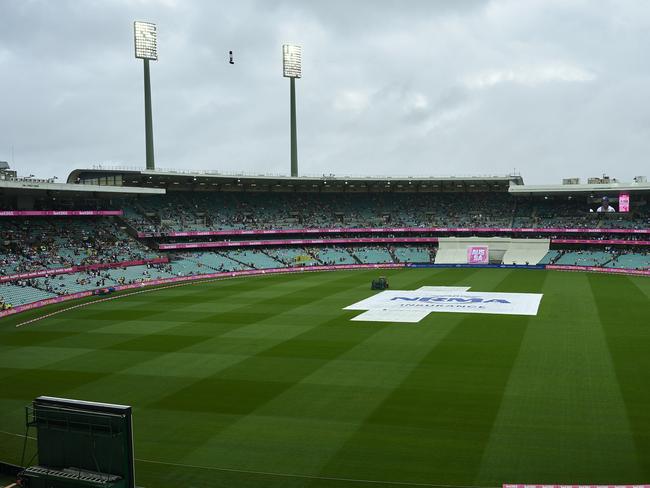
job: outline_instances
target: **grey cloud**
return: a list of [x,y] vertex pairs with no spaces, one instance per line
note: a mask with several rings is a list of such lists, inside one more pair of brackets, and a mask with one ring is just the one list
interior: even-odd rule
[[[144,159],[141,63],[133,58],[131,23],[136,19],[158,22],[160,60],[152,65],[156,157],[159,167],[278,173],[289,172],[288,81],[281,76],[280,44],[287,41],[304,44],[304,77],[298,81],[299,156],[302,173],[429,174],[505,173],[517,168],[529,183],[557,182],[564,176],[586,176],[607,172],[624,180],[647,172],[646,156],[650,151],[650,117],[645,101],[650,97],[649,70],[645,52],[650,40],[650,4],[642,0],[590,2],[574,0],[414,1],[336,1],[320,2],[248,0],[233,2],[202,0],[0,0],[0,160],[10,158],[10,147],[15,146],[17,169],[23,174],[65,176],[72,168],[105,161],[142,167]],[[235,52],[235,66],[227,64],[227,51]]]

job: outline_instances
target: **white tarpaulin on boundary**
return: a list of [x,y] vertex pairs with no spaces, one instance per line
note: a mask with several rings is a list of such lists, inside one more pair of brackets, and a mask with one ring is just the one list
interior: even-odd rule
[[467,287],[423,287],[417,290],[387,290],[360,301],[344,308],[346,310],[363,310],[367,311],[351,320],[360,321],[407,322],[418,322],[432,312],[472,313],[491,314],[524,315],[536,315],[543,295],[531,293],[479,292],[469,292]]

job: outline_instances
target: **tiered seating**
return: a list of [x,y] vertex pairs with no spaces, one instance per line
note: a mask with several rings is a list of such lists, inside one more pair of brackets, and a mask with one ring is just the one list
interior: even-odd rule
[[618,213],[602,214],[591,212],[598,204],[589,204],[580,198],[566,199],[529,200],[520,198],[517,203],[515,216],[513,220],[513,227],[554,228],[628,228],[637,229],[650,227],[650,218],[648,205],[636,209],[634,213],[622,214]]
[[612,259],[612,254],[604,251],[567,251],[554,264],[561,265],[592,266],[601,266]]
[[200,252],[190,255],[187,259],[193,260],[216,271],[236,271],[250,269],[250,267],[241,263],[235,261],[223,254],[216,252]]
[[629,253],[627,254],[622,254],[618,256],[612,261],[604,265],[607,267],[631,269],[637,269],[641,270],[650,269],[650,253]]
[[[0,302],[10,303],[14,306],[56,296],[122,284],[136,283],[161,278],[207,274],[217,271],[230,271],[275,268],[306,264],[338,264],[407,262],[420,263],[430,262],[433,255],[429,247],[400,245],[395,247],[369,246],[351,248],[337,247],[307,249],[303,248],[280,248],[264,250],[231,250],[215,252],[184,253],[172,258],[171,262],[166,264],[130,267],[125,269],[106,269],[94,272],[84,272],[29,280],[22,283],[30,286],[19,286],[15,284],[0,284]],[[545,255],[540,264],[556,263],[562,265],[595,266],[635,269],[650,269],[650,253],[612,250],[583,251],[551,250]],[[311,261],[306,261],[305,256],[313,257]]]
[[265,252],[273,258],[287,266],[304,265],[317,264],[316,260],[308,251],[303,248],[278,248],[274,249],[266,249]]
[[81,265],[155,258],[156,254],[121,230],[112,220],[103,218],[32,218],[24,219],[4,218],[0,219],[0,234],[2,238],[0,245],[0,274],[11,274]]
[[145,196],[125,206],[125,218],[140,231],[170,231],[336,227],[382,227],[400,226],[423,227],[429,226],[450,227],[530,227],[545,228],[552,227],[650,228],[650,209],[648,205],[637,207],[629,214],[599,214],[588,211],[595,206],[578,197],[571,200],[516,198],[506,193],[343,193],[263,193],[171,192],[167,195]]
[[344,248],[324,247],[326,248],[320,248],[316,253],[317,258],[325,265],[352,264],[358,263],[353,256]]
[[413,246],[398,246],[394,248],[394,254],[401,263],[428,263],[432,262],[430,248]]
[[[85,273],[76,273],[74,274],[65,274],[59,275],[49,278],[39,278],[32,280],[36,287],[42,290],[46,290],[58,294],[69,294],[83,291],[96,289],[102,286],[110,286],[115,285],[116,281],[109,279],[96,276],[90,276]],[[104,284],[102,285],[102,278]]]
[[0,302],[13,305],[14,307],[20,305],[58,296],[54,293],[47,292],[30,286],[21,286],[13,284],[0,284]]
[[550,264],[615,268],[643,270],[650,269],[650,253],[641,251],[636,252],[628,251],[621,251],[614,249],[610,249],[606,251],[596,251],[582,250],[578,251],[556,250],[550,250],[538,264]]
[[18,263],[14,255],[9,253],[4,253],[0,252],[0,276],[15,274],[19,273],[18,267]]
[[354,250],[354,253],[361,263],[367,264],[382,263],[390,263],[394,262],[394,261],[388,250],[385,248],[369,248],[359,248]]
[[507,194],[460,193],[456,194],[437,193],[425,194],[340,194],[296,193],[289,194],[219,193],[191,193],[179,192],[161,196],[140,197],[136,202],[126,206],[125,216],[134,227],[142,231],[172,231],[333,227],[420,226],[501,226],[511,226],[515,201]]
[[168,267],[168,271],[175,276],[184,276],[210,273],[214,272],[214,270],[194,260],[188,258],[174,259]]
[[111,269],[107,271],[107,275],[113,280],[118,283],[130,283],[144,281],[149,281],[155,279],[173,277],[172,273],[164,270],[152,267],[143,266],[134,266],[123,268]]
[[544,265],[551,264],[555,258],[557,258],[560,254],[560,252],[556,250],[549,250],[547,253],[537,264]]
[[245,264],[255,269],[262,269],[280,267],[286,266],[282,262],[273,258],[259,250],[230,250],[226,255],[230,258]]

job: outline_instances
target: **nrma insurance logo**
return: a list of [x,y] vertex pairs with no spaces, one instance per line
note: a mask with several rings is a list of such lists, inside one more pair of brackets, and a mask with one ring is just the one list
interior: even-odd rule
[[350,320],[357,321],[406,322],[417,323],[432,312],[471,313],[519,315],[536,315],[543,295],[531,293],[470,292],[468,287],[425,286],[416,290],[396,290],[384,291],[344,308],[347,310],[361,310],[366,311]]
[[418,302],[433,303],[486,303],[498,303],[507,304],[511,303],[509,300],[497,298],[473,297],[447,296],[419,296],[413,297],[397,296],[390,299],[392,301]]

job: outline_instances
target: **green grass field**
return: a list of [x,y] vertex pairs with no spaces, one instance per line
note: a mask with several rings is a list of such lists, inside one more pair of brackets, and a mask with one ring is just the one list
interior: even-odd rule
[[[40,394],[134,405],[137,484],[147,487],[302,487],[353,488],[370,485],[380,487],[444,485],[497,486],[504,482],[549,483],[650,483],[650,279],[578,273],[489,269],[403,269],[387,271],[346,271],[243,278],[164,289],[78,308],[18,329],[15,325],[44,311],[0,320],[0,460],[19,462],[23,439],[12,434],[24,433],[24,406]],[[360,312],[341,309],[371,294],[370,280],[386,273],[393,289],[414,289],[424,285],[467,285],[474,291],[541,292],[545,294],[536,317],[433,313],[417,325],[349,321]]]

